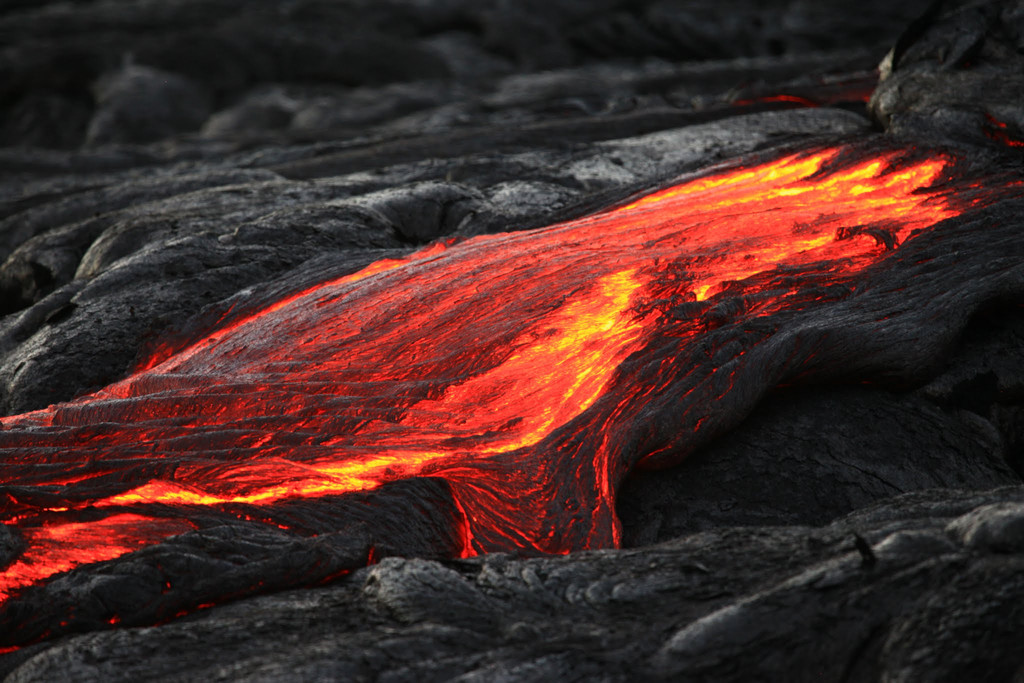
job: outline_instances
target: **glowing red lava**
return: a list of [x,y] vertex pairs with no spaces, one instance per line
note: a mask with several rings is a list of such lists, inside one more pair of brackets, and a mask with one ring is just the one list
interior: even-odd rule
[[[613,495],[624,474],[639,463],[678,459],[669,443],[626,444],[622,426],[643,423],[645,404],[673,382],[698,370],[673,364],[677,353],[660,354],[645,383],[623,379],[653,344],[685,348],[698,344],[708,323],[678,311],[764,288],[766,274],[812,272],[818,280],[846,280],[919,231],[957,213],[950,192],[928,189],[943,173],[950,159],[891,152],[847,159],[841,149],[826,149],[753,166],[720,170],[595,215],[533,231],[476,237],[454,245],[435,244],[405,259],[384,261],[285,298],[267,309],[226,323],[217,331],[172,355],[159,354],[130,377],[79,400],[0,420],[0,480],[4,483],[0,517],[19,530],[26,549],[0,575],[0,598],[83,564],[107,560],[190,529],[190,511],[359,492],[405,477],[445,477],[466,521],[463,554],[514,549],[552,553],[616,545],[619,534]],[[814,304],[794,274],[788,286],[765,293],[736,314],[753,320],[789,306]],[[703,369],[710,382],[728,381],[722,365]]]
[[1006,146],[1020,148],[1024,147],[1024,141],[1012,136],[1008,130],[1008,126],[1005,122],[1001,121],[990,115],[986,115],[986,124],[984,128],[987,137]]
[[752,99],[743,99],[734,101],[733,104],[739,106],[746,106],[758,103],[787,103],[797,105],[804,107],[819,107],[819,103],[806,97],[796,95],[782,94],[778,94]]

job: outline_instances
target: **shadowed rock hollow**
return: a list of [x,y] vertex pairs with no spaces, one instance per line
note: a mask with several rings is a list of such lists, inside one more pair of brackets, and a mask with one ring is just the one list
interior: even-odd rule
[[[0,313],[0,482],[4,591],[0,664],[10,680],[174,678],[461,680],[1009,680],[1021,674],[1024,439],[1024,288],[1019,67],[1024,11],[1017,2],[842,6],[837,3],[535,3],[488,8],[476,3],[251,3],[243,14],[229,3],[161,2],[13,3],[0,16]],[[484,428],[513,383],[424,427],[439,401],[505,364],[471,356],[429,371],[433,340],[451,362],[490,334],[520,349],[567,328],[581,296],[620,311],[603,392],[545,432],[529,418],[541,392],[511,403],[527,411]],[[431,466],[399,478],[393,462],[376,483],[311,495],[307,474],[325,463],[288,449],[333,447],[343,436],[346,453],[457,452],[483,442],[489,457],[479,469]],[[790,214],[781,199],[875,160],[886,160],[789,227],[805,241],[822,224],[826,241],[774,256],[740,238],[705,237],[698,231]],[[752,205],[699,183],[818,154],[841,151],[786,181],[758,175],[750,187],[781,191]],[[509,282],[522,305],[563,314],[548,330],[457,286]],[[288,335],[300,328],[346,339],[345,315],[363,326],[321,370]],[[302,464],[271,483],[306,487],[301,495],[268,494],[232,467],[272,461]],[[634,245],[613,210],[659,190],[635,224],[665,230]],[[918,167],[923,178],[869,221],[854,211]],[[45,571],[42,549],[94,548],[93,559]],[[298,294],[331,284],[306,327]],[[720,214],[670,198],[680,187],[722,205]],[[426,331],[454,299],[464,326]],[[150,481],[183,483],[162,497],[128,498]],[[475,249],[492,260],[470,273],[456,269]],[[210,333],[226,340],[207,354],[192,345]],[[551,368],[593,356],[560,350]],[[287,427],[276,418],[316,397]],[[552,498],[518,486],[547,480]],[[295,392],[281,378],[305,364]],[[655,266],[620,266],[635,255],[651,259]]]

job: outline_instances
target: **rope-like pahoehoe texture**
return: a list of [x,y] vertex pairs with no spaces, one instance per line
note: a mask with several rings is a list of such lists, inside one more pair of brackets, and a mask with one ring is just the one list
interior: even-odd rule
[[[925,374],[982,302],[1020,293],[1023,265],[1003,254],[1021,251],[1019,230],[994,228],[993,213],[1012,212],[1016,182],[1000,175],[964,177],[949,154],[848,147],[813,151],[712,172],[590,217],[529,232],[484,236],[448,246],[440,242],[404,259],[381,261],[225,321],[208,335],[168,356],[159,355],[123,381],[67,404],[2,419],[3,480],[15,483],[3,511],[22,541],[1,577],[11,645],[88,620],[141,623],[144,614],[167,614],[224,599],[205,590],[201,598],[165,579],[159,596],[96,614],[69,605],[56,623],[19,622],[17,605],[37,603],[52,577],[68,570],[87,577],[91,566],[193,531],[202,540],[210,525],[241,521],[243,538],[259,520],[302,538],[366,520],[374,536],[400,552],[411,522],[386,505],[350,519],[344,497],[407,479],[438,477],[451,498],[412,546],[457,556],[499,551],[558,553],[619,545],[614,492],[635,465],[669,465],[742,420],[765,391],[780,383]],[[336,559],[304,571],[265,567],[260,581],[220,573],[217,584],[227,597],[337,574]],[[342,570],[375,558],[356,554]],[[151,551],[149,563],[176,549]],[[287,512],[299,500],[305,512]]]

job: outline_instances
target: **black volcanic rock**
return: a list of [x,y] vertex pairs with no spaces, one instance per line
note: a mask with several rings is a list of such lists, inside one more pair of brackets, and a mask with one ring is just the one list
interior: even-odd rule
[[898,497],[820,527],[794,526],[718,528],[642,549],[587,552],[568,557],[523,559],[500,555],[447,563],[413,559],[389,558],[329,587],[291,591],[217,607],[156,628],[126,628],[71,637],[45,648],[35,647],[11,656],[25,661],[6,680],[135,680],[145,676],[172,680],[333,678],[404,681],[504,679],[508,680],[780,680],[1011,680],[1024,664],[1016,639],[1024,626],[1021,552],[1024,548],[1024,491],[1016,486],[979,493],[944,489]]
[[[953,151],[992,182],[1020,182],[1024,97],[1021,87],[1021,3],[750,2],[537,2],[481,4],[469,0],[233,3],[220,0],[94,0],[6,4],[0,12],[0,398],[0,413],[15,414],[67,400],[123,377],[150,348],[191,340],[232,311],[254,310],[293,291],[439,239],[534,228],[590,212],[719,161],[771,155],[819,143],[902,144]],[[278,509],[272,526],[224,510],[197,517],[197,529],[124,557],[69,572],[5,605],[0,619],[43,641],[0,656],[6,680],[260,679],[445,680],[1014,680],[1024,675],[1018,640],[1024,629],[1024,308],[1021,194],[1008,189],[999,204],[945,223],[942,242],[907,244],[871,271],[867,287],[825,311],[796,312],[778,324],[778,342],[741,361],[747,389],[729,397],[718,433],[675,469],[635,472],[619,494],[624,549],[530,558],[496,555],[454,561],[453,498],[442,480],[420,478],[311,507],[302,501]],[[819,359],[775,389],[770,370],[805,346]],[[0,533],[0,567],[16,556],[25,540],[6,525]],[[348,519],[345,527],[315,536],[303,522]],[[875,68],[892,46],[878,89],[866,104]],[[1,495],[20,497],[18,482],[0,482]],[[651,414],[673,416],[672,395]],[[653,429],[671,432],[680,426],[666,416]]]
[[871,97],[870,108],[875,117],[893,133],[910,137],[929,135],[1000,147],[1010,140],[1024,141],[1024,15],[1019,2],[1008,0],[1000,2],[963,2],[943,11],[944,3],[937,2],[921,17],[910,25],[882,63],[879,87]]
[[96,110],[87,128],[85,144],[140,143],[156,141],[178,133],[194,130],[209,117],[208,97],[198,85],[179,75],[148,67],[128,64],[123,67],[100,77],[94,87]]
[[768,396],[744,423],[670,471],[637,472],[620,490],[619,509],[623,524],[623,545],[633,547],[729,525],[819,525],[875,502],[909,491],[931,488],[958,488],[979,489],[1019,483],[1019,476],[1008,466],[1002,435],[990,422],[970,412],[942,409],[914,395],[898,395],[860,388],[822,390],[806,389]]

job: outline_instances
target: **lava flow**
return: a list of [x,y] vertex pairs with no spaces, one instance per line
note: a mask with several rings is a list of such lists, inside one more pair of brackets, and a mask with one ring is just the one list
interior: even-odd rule
[[[0,574],[0,601],[80,565],[108,560],[191,529],[203,510],[258,506],[270,516],[282,502],[367,491],[396,480],[428,476],[446,479],[465,527],[463,555],[504,550],[552,553],[617,545],[614,493],[624,474],[640,463],[667,465],[686,454],[686,441],[705,428],[715,400],[730,388],[729,364],[740,351],[710,349],[706,364],[685,363],[725,310],[733,321],[753,321],[851,294],[855,276],[918,232],[956,214],[960,205],[948,178],[949,157],[886,150],[870,157],[834,148],[792,155],[760,165],[719,170],[598,214],[533,231],[482,236],[451,245],[435,244],[405,259],[385,261],[289,296],[268,308],[225,322],[220,329],[167,357],[161,354],[126,379],[75,401],[3,419],[0,440],[0,517],[16,531],[23,549]],[[681,384],[688,387],[670,429],[652,424],[652,406]]]

